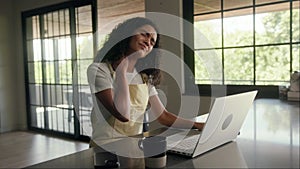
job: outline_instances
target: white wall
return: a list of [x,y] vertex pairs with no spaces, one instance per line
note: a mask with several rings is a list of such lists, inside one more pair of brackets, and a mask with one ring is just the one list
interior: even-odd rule
[[1,1],[0,10],[0,131],[4,131],[9,130],[14,127],[18,125],[17,114],[17,108],[19,104],[18,97],[18,93],[16,89],[17,87],[17,76],[16,53],[15,39],[16,30],[14,22],[13,1]]
[[18,130],[22,130],[26,129],[26,112],[25,89],[23,57],[21,16],[21,12],[32,9],[62,2],[67,0],[7,0],[1,0],[0,3],[0,133],[8,131]]

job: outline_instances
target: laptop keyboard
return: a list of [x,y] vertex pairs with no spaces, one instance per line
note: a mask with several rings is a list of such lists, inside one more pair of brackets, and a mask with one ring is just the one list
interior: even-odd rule
[[177,141],[168,143],[168,150],[171,152],[179,153],[185,155],[191,155],[193,152],[195,148],[199,138],[199,135],[195,135],[187,137],[182,140]]

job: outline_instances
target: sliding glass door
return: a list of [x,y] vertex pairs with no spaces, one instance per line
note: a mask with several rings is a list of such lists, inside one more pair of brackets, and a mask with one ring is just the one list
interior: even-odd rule
[[86,70],[88,65],[92,62],[96,44],[95,32],[97,27],[96,19],[97,13],[96,1],[72,1],[38,10],[38,9],[22,13],[24,35],[23,33],[25,55],[26,83],[27,99],[28,125],[30,129],[42,130],[48,132],[66,135],[77,138],[83,136],[90,136],[91,131],[89,115],[92,107],[92,101],[86,76]]

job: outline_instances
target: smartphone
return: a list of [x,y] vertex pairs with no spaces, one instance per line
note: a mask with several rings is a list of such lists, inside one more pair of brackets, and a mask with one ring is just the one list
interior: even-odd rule
[[120,168],[120,164],[117,155],[109,152],[95,152],[94,155],[94,168],[97,169],[118,169]]

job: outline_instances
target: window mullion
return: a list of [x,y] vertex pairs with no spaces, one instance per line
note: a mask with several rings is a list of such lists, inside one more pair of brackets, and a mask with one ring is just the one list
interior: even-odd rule
[[255,22],[256,24],[256,9],[255,5],[256,7],[255,2],[257,0],[253,0],[253,85],[256,85],[256,56],[255,58],[256,54],[256,35],[255,30],[256,32],[255,28],[256,26]]
[[225,82],[225,76],[224,67],[225,69],[224,64],[225,64],[224,61],[225,57],[224,56],[224,9],[223,11],[224,7],[224,0],[221,0],[221,28],[222,26],[221,31],[222,37],[221,39],[222,43],[221,41],[222,49],[222,55],[221,59],[222,57],[221,63],[222,61],[222,83],[224,86]]
[[76,20],[78,17],[78,12],[76,16],[76,11],[74,10],[78,8],[71,7],[70,9],[69,7],[70,15],[70,27],[71,41],[71,45],[72,63],[72,79],[73,97],[73,104],[74,126],[74,130],[75,138],[78,138],[80,134],[80,126],[78,118],[76,112],[79,114],[79,96],[78,92],[79,90],[78,85],[77,66],[77,57],[76,38]]

